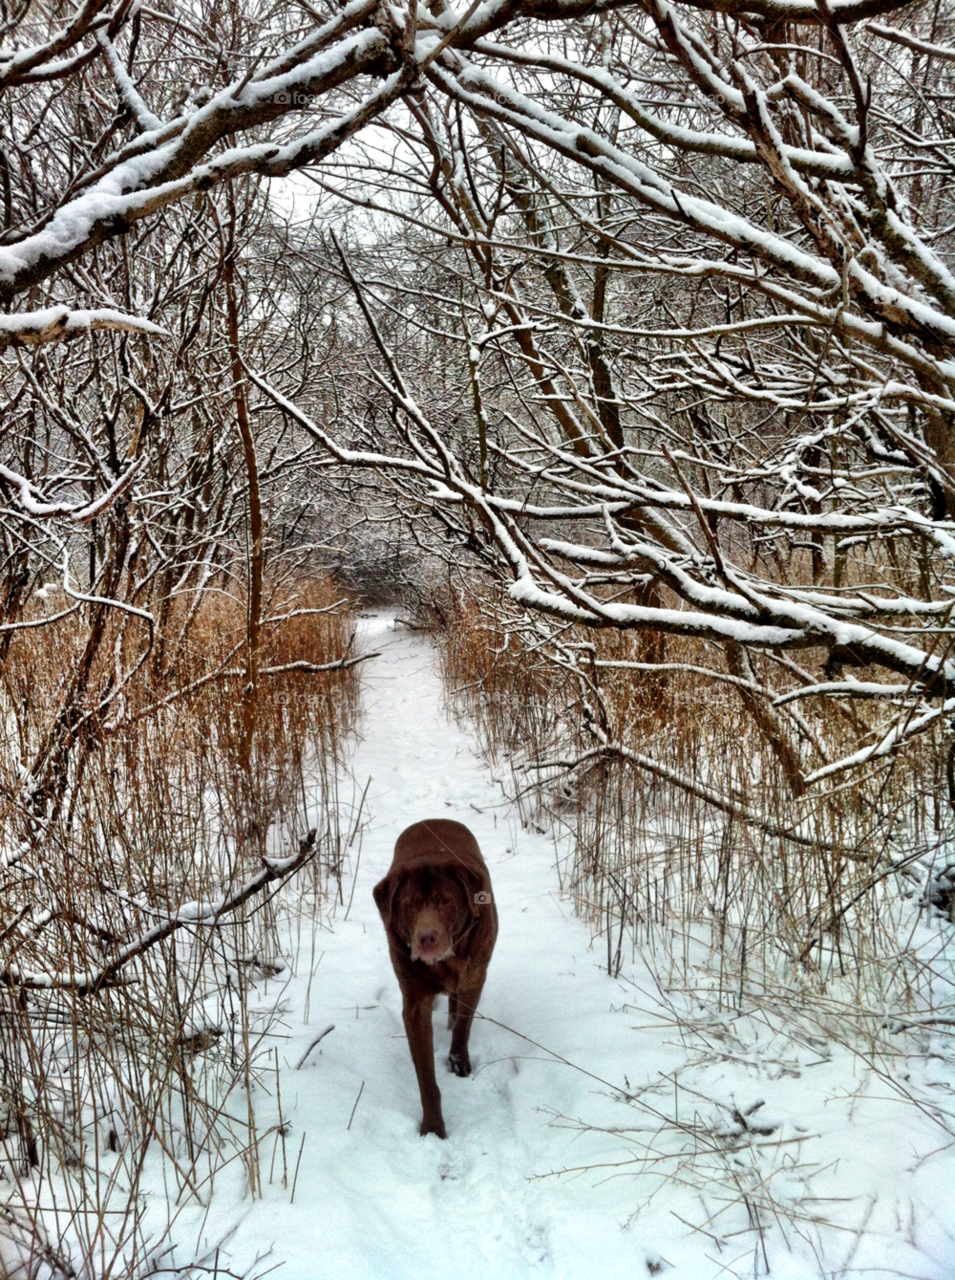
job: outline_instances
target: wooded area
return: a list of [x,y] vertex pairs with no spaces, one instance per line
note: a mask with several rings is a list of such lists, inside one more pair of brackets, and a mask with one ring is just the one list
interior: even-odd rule
[[[821,974],[842,960],[842,933],[892,885],[915,885],[926,907],[951,916],[953,872],[946,842],[955,805],[955,197],[955,27],[938,0],[479,0],[455,10],[441,0],[82,1],[0,0],[0,528],[0,706],[0,982],[0,1125],[14,1165],[36,1168],[43,1125],[65,1134],[59,1103],[26,1098],[38,1030],[110,1009],[140,1047],[158,1035],[181,1049],[191,1019],[178,995],[155,1022],[126,979],[137,970],[156,1000],[178,959],[172,935],[246,910],[311,864],[315,897],[339,892],[348,827],[334,812],[333,775],[358,712],[350,610],[359,600],[395,600],[443,633],[447,680],[537,805],[574,807],[577,905],[608,928],[608,969],[619,971],[622,935],[653,913],[638,893],[646,814],[660,803],[723,821],[715,846],[727,930],[726,830],[757,850],[764,945]],[[83,1248],[90,1275],[152,1257],[131,1217],[111,1240],[102,1215]],[[211,943],[197,943],[187,983],[219,989]],[[330,792],[317,831],[303,788],[314,767]],[[229,964],[259,952],[270,927],[258,914]],[[53,1242],[41,1246],[55,1274],[72,1274]],[[703,873],[680,861],[681,893]]]

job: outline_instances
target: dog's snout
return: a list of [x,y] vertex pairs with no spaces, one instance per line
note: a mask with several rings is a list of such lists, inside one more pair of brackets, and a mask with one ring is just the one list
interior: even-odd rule
[[419,949],[423,952],[429,952],[436,949],[438,939],[437,932],[433,930],[427,930],[419,933],[418,938],[418,943]]

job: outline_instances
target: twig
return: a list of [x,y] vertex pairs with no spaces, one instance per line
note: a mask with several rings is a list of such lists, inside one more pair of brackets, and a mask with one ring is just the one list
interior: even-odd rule
[[331,1024],[314,1038],[296,1065],[296,1071],[302,1067],[314,1048],[335,1028],[335,1024]]
[[359,1102],[363,1092],[365,1081],[363,1080],[360,1087],[359,1092],[352,1110],[350,1118],[347,1127],[347,1131],[350,1131],[353,1119]]
[[302,1155],[304,1147],[305,1141],[307,1134],[303,1132],[296,1164],[291,1195],[290,1200],[290,1204],[294,1203],[294,1198]]
[[[358,833],[361,816],[368,790],[372,781],[372,776],[370,775],[362,794],[351,838],[348,842],[348,848],[352,845],[355,837]],[[348,906],[343,920],[347,921],[353,900],[355,891],[360,863],[362,845],[360,840]]]
[[930,1017],[894,1022],[889,1029],[891,1034],[896,1034],[904,1030],[933,1025],[948,1026],[955,1027],[955,1018],[945,1017]]

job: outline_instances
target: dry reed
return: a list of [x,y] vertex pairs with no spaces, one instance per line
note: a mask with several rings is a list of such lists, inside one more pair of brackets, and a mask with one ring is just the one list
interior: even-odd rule
[[[903,1054],[940,1052],[934,1025],[952,1018],[944,939],[917,924],[939,922],[938,904],[951,910],[951,877],[940,864],[952,820],[945,810],[944,739],[928,733],[906,755],[828,796],[796,799],[785,772],[733,687],[693,673],[688,666],[717,666],[711,646],[670,638],[663,647],[636,634],[544,630],[514,612],[507,601],[462,593],[441,599],[438,636],[451,709],[470,720],[487,754],[509,769],[524,824],[558,833],[560,884],[592,931],[594,951],[612,977],[632,987],[641,1020],[672,1029],[693,1065],[756,1061],[768,1039],[774,1061],[798,1063],[803,1050],[824,1061],[838,1044],[892,1096],[937,1127],[941,1145],[955,1138],[950,1113],[926,1092],[899,1086],[899,1062]],[[731,1221],[755,1240],[751,1274],[768,1274],[767,1238],[771,1230],[796,1231],[825,1260],[834,1206],[810,1192],[794,1194],[820,1167],[801,1151],[799,1135],[784,1142],[732,1102],[689,1089],[674,1075],[649,1079],[632,1094],[608,1083],[607,1094],[626,1109],[610,1131],[555,1113],[551,1123],[613,1139],[624,1148],[612,1171],[639,1179],[634,1217],[665,1183],[690,1189],[708,1209],[701,1224],[684,1223],[720,1244],[720,1223]],[[617,756],[595,755],[589,720],[614,741],[734,798],[753,822],[721,811],[667,779]],[[880,707],[864,712],[829,706],[813,722],[836,750]],[[663,661],[683,670],[642,672],[601,663]],[[604,1178],[608,1164],[591,1166]]]
[[[925,734],[907,754],[829,795],[795,798],[786,775],[732,684],[714,682],[690,669],[717,666],[711,645],[669,637],[665,649],[634,632],[542,632],[503,603],[462,594],[442,601],[440,641],[446,683],[453,705],[473,722],[485,752],[513,769],[514,789],[527,821],[550,823],[569,836],[571,853],[561,865],[561,884],[604,947],[607,971],[616,975],[638,947],[678,946],[684,971],[699,961],[698,942],[705,938],[708,968],[717,975],[719,1006],[738,1007],[744,988],[768,989],[795,971],[822,990],[833,977],[854,984],[859,999],[871,992],[880,955],[896,952],[904,894],[925,883],[950,820],[946,812],[942,731]],[[819,712],[813,724],[834,752],[845,746],[867,717],[885,712],[879,703],[863,711],[832,705]],[[601,721],[611,740],[664,766],[654,774],[612,754],[596,754],[588,723]],[[667,770],[729,797],[755,822],[721,811],[667,778]],[[902,966],[897,990],[902,1005],[918,1003],[925,984]],[[644,672],[603,664],[653,661],[682,669]]]
[[[339,892],[344,844],[334,801],[340,751],[358,710],[355,669],[321,672],[294,669],[263,677],[258,697],[252,768],[241,767],[244,604],[224,592],[176,602],[165,619],[164,646],[155,646],[130,686],[102,712],[110,678],[108,659],[98,656],[68,761],[64,802],[51,812],[35,806],[23,765],[34,757],[65,701],[86,641],[82,614],[14,636],[0,694],[8,731],[0,752],[0,976],[0,1177],[5,1182],[0,1230],[0,1276],[126,1277],[142,1274],[168,1251],[175,1218],[185,1203],[208,1204],[218,1173],[240,1159],[253,1197],[269,1174],[260,1157],[267,1134],[257,1129],[253,1085],[271,1069],[272,1016],[256,1012],[258,988],[282,981],[291,959],[280,951],[282,898],[259,892],[228,913],[200,919],[205,906],[235,892],[267,864],[308,845],[307,832],[316,828],[315,848],[295,880],[295,904],[304,903],[314,926],[329,896]],[[331,581],[317,579],[286,590],[270,612],[297,615],[267,627],[261,668],[331,664],[348,651],[352,628],[348,607]],[[143,1181],[148,1159],[163,1164],[169,1211],[150,1216]],[[94,980],[124,949],[174,920],[181,924],[101,981]],[[115,620],[106,655],[140,641]]]

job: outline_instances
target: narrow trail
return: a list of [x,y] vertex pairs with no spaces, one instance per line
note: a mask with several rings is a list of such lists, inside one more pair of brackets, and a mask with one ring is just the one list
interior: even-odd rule
[[[623,1103],[613,1089],[632,1089],[651,1107],[671,1111],[674,1073],[686,1071],[692,1054],[671,1025],[653,1017],[653,980],[639,964],[610,979],[588,929],[559,898],[553,840],[522,829],[467,732],[448,720],[430,644],[373,616],[362,621],[360,642],[383,652],[364,667],[362,735],[348,763],[357,797],[368,782],[359,858],[352,854],[340,904],[312,941],[303,935],[293,975],[281,991],[281,1086],[289,1189],[282,1189],[269,1138],[263,1148],[263,1197],[251,1202],[240,1161],[219,1176],[209,1210],[184,1213],[177,1235],[184,1249],[225,1239],[220,1265],[244,1275],[259,1255],[258,1275],[277,1263],[283,1280],[409,1280],[441,1275],[463,1280],[638,1278],[659,1274],[691,1280],[765,1274],[766,1242],[731,1196],[719,1228],[692,1229],[723,1210],[679,1178],[666,1183],[653,1174],[657,1125],[653,1115]],[[471,1041],[473,1076],[462,1081],[443,1069],[450,1041],[441,1000],[435,1014],[435,1046],[448,1140],[417,1136],[421,1108],[402,1024],[400,997],[371,890],[390,864],[395,838],[406,825],[435,816],[458,819],[473,830],[492,873],[501,929]],[[798,1061],[775,1079],[752,1052],[749,1066],[720,1068],[715,1081],[741,1108],[766,1097],[764,1115],[799,1122],[806,1101],[793,1095]],[[772,1276],[785,1280],[820,1275],[813,1244],[791,1233],[768,1240]],[[274,1097],[255,1093],[260,1133],[278,1118]],[[335,1026],[301,1068],[295,1066],[322,1027]],[[294,1162],[305,1135],[293,1204],[290,1197]],[[785,1132],[794,1165],[804,1140]],[[920,1254],[920,1275],[945,1276]],[[794,1196],[807,1188],[801,1174],[791,1174]],[[820,1072],[809,1072],[805,1087],[821,1087]],[[639,1178],[635,1157],[650,1155]],[[276,1001],[274,983],[261,1002]]]
[[[291,1165],[306,1134],[293,1205],[275,1178],[260,1201],[247,1203],[222,1255],[238,1271],[267,1249],[287,1280],[334,1275],[337,1280],[392,1280],[438,1274],[465,1280],[515,1280],[521,1276],[647,1275],[646,1258],[662,1251],[640,1228],[621,1231],[621,1223],[637,1202],[621,1181],[591,1189],[603,1175],[542,1176],[586,1162],[621,1158],[619,1141],[580,1141],[557,1117],[593,1114],[601,1085],[503,1028],[510,1027],[569,1060],[593,1066],[593,1045],[619,1046],[617,1053],[600,1052],[600,1075],[619,1083],[637,1068],[631,1013],[610,1012],[629,997],[601,970],[587,930],[558,898],[553,841],[521,829],[468,734],[447,719],[432,650],[426,642],[393,628],[386,618],[364,619],[360,639],[383,654],[363,668],[363,722],[349,768],[359,795],[369,778],[357,879],[347,921],[341,905],[317,937],[307,1025],[303,1025],[311,945],[303,938],[296,972],[283,991],[282,1108],[291,1129],[285,1145]],[[491,871],[502,926],[480,1008],[492,1021],[476,1019],[470,1044],[474,1075],[462,1081],[441,1068],[451,1042],[440,1000],[434,1018],[437,1062],[449,1139],[419,1138],[420,1104],[401,1019],[400,997],[371,890],[390,864],[395,837],[406,825],[435,815],[461,820],[475,833]],[[201,1239],[212,1243],[234,1223],[235,1199],[218,1183]],[[329,1022],[336,1025],[299,1071],[294,1066],[316,1034]],[[260,1131],[267,1126],[270,1106],[257,1098]],[[233,1193],[242,1195],[242,1169],[232,1172]],[[352,893],[351,875],[342,887],[346,906]]]
[[[337,1026],[299,1075],[296,1124],[309,1130],[295,1201],[313,1203],[315,1235],[293,1253],[283,1244],[289,1275],[305,1276],[318,1248],[339,1277],[418,1277],[435,1272],[457,1276],[585,1275],[597,1260],[615,1276],[633,1272],[635,1241],[594,1203],[589,1223],[577,1221],[587,1198],[553,1180],[532,1182],[528,1178],[580,1162],[571,1134],[553,1127],[552,1111],[576,1115],[579,1099],[600,1086],[488,1020],[477,1019],[472,1034],[473,1077],[462,1081],[442,1069],[450,1041],[441,1000],[434,1016],[436,1054],[449,1138],[419,1138],[420,1104],[401,1019],[400,996],[371,889],[389,867],[396,834],[416,820],[440,815],[465,822],[475,834],[491,870],[502,925],[480,1011],[571,1060],[587,1061],[594,1039],[609,1040],[604,1021],[620,1022],[621,1046],[630,1041],[622,1016],[608,1011],[627,997],[598,969],[588,932],[558,899],[553,841],[521,830],[467,733],[448,721],[443,708],[443,691],[429,644],[366,619],[364,640],[384,652],[364,669],[363,738],[349,763],[358,789],[371,779],[365,802],[369,814],[349,919],[335,919],[312,991],[312,1021],[334,1022]],[[624,1055],[601,1066],[622,1081]],[[350,1131],[345,1129],[362,1081],[365,1086]],[[322,1212],[332,1185],[334,1213]]]

